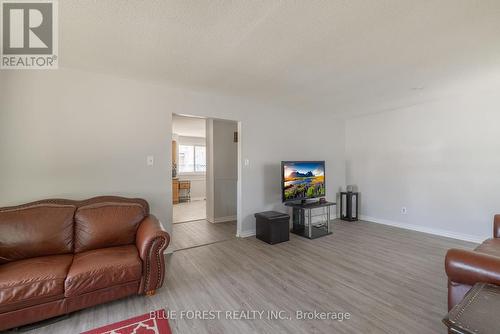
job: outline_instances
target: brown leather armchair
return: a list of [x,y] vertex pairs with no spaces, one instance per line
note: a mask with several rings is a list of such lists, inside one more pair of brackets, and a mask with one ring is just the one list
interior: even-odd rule
[[472,251],[455,249],[451,249],[447,252],[445,262],[445,267],[448,278],[448,309],[450,310],[463,299],[464,295],[468,292],[475,283],[483,282],[500,285],[500,215],[494,215],[493,234],[494,238],[486,240]]
[[134,294],[151,294],[163,284],[165,269],[163,253],[171,238],[154,216],[149,214],[149,205],[145,200],[106,196],[81,201],[61,200],[45,200],[12,207],[0,208],[0,331],[57,316]]

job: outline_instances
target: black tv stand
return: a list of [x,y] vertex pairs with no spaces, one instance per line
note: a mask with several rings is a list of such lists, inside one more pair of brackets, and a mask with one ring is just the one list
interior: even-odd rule
[[[293,211],[293,227],[291,232],[298,235],[311,239],[318,238],[332,233],[330,230],[331,207],[336,205],[336,203],[327,201],[321,202],[320,201],[310,202],[301,201],[300,203],[285,203],[286,206],[292,207]],[[323,208],[324,208],[324,213],[317,215],[313,215],[313,210]]]

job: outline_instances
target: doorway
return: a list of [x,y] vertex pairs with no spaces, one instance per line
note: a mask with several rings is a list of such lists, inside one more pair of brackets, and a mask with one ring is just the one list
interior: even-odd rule
[[172,122],[172,189],[173,211],[173,224],[183,223],[193,221],[202,220],[207,218],[206,211],[206,124],[207,120],[203,118],[190,117],[177,115],[173,115]]
[[231,239],[236,237],[237,228],[239,163],[238,122],[233,121],[173,114],[172,121],[172,179],[173,229],[172,246],[175,251],[206,245]]

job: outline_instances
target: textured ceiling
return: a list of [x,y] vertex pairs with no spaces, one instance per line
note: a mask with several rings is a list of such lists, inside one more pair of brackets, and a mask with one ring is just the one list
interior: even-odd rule
[[342,118],[424,101],[440,95],[468,89],[488,76],[497,82],[500,65],[500,1],[496,0],[396,0],[390,1],[330,0],[326,1],[220,0],[137,1],[115,0],[59,0],[60,34],[60,66],[109,73],[231,95],[244,96],[269,102],[291,109],[334,113]]

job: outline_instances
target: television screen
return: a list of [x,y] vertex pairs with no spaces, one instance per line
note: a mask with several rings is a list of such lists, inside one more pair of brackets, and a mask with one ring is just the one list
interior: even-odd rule
[[282,196],[283,202],[301,200],[325,196],[325,165],[324,161],[282,161]]

